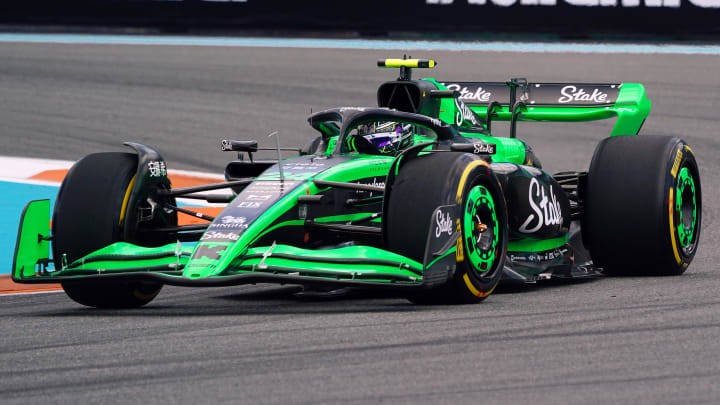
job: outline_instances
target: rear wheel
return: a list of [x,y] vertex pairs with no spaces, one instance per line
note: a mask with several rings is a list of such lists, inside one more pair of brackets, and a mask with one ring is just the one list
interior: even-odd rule
[[458,205],[462,213],[453,225],[461,234],[456,246],[456,271],[448,282],[438,287],[411,295],[408,299],[417,303],[476,303],[485,299],[494,289],[500,280],[506,254],[507,238],[507,216],[504,198],[497,179],[485,162],[472,155],[467,154],[443,152],[419,157],[407,162],[401,169],[394,181],[385,220],[387,248],[422,263],[433,211],[440,205]]
[[[109,152],[89,155],[77,162],[70,170],[61,185],[55,205],[52,224],[53,244],[53,256],[57,267],[70,263],[98,249],[122,240],[124,216],[137,167],[137,155],[130,153]],[[83,305],[101,308],[130,308],[145,305],[157,295],[162,287],[161,283],[150,281],[87,280],[79,279],[75,281],[62,282],[62,287],[70,298]]]
[[685,271],[696,253],[700,234],[702,212],[701,189],[698,167],[692,149],[678,137],[656,136],[621,136],[608,138],[600,142],[594,154],[589,171],[585,195],[585,211],[582,224],[583,242],[589,249],[593,262],[610,274],[678,275]]

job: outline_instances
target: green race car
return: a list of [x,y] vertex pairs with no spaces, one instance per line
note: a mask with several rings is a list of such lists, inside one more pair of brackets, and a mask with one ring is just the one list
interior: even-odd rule
[[[146,145],[126,143],[135,153],[98,153],[85,156],[70,169],[59,190],[50,226],[50,202],[46,200],[28,202],[21,220],[11,278],[20,283],[59,283],[73,300],[92,307],[121,308],[141,306],[151,301],[164,285],[193,286],[223,286],[256,283],[296,284],[326,290],[348,287],[393,289],[417,303],[476,303],[489,296],[502,278],[529,283],[551,278],[596,277],[605,274],[677,275],[683,273],[696,254],[701,226],[701,185],[693,150],[679,137],[636,135],[651,109],[642,84],[611,84],[531,83],[524,79],[512,79],[504,83],[440,81],[433,79],[412,80],[412,68],[434,68],[434,60],[384,59],[377,65],[401,69],[398,79],[384,83],[377,89],[378,107],[344,107],[313,113],[307,121],[318,133],[290,159],[278,160],[254,160],[257,141],[222,141],[221,148],[239,155],[226,166],[224,183],[172,189],[162,155]],[[515,136],[517,121],[586,121],[617,117],[611,136],[599,142],[587,172],[546,173],[531,148]],[[227,204],[215,218],[176,205],[179,197]],[[491,135],[493,121],[510,121],[509,137]],[[178,213],[206,218],[206,224],[178,225]]]

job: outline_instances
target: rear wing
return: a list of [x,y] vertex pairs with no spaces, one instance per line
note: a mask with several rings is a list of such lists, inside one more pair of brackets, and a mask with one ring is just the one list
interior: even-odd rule
[[[507,82],[481,82],[437,81],[433,79],[423,79],[435,84],[440,89],[446,89],[454,92],[460,100],[479,116],[489,122],[493,120],[508,121],[545,121],[568,122],[591,121],[618,117],[611,136],[637,134],[650,112],[651,102],[646,96],[644,85],[635,83],[533,83],[523,79],[512,79]],[[442,100],[450,106],[451,100]]]
[[378,67],[400,68],[400,74],[396,81],[383,83],[378,90],[378,106],[436,117],[445,122],[466,128],[483,126],[479,120],[484,120],[488,132],[493,120],[511,121],[511,137],[515,137],[517,121],[545,121],[568,122],[591,121],[618,117],[611,136],[637,134],[650,112],[651,101],[646,98],[644,85],[635,83],[532,83],[523,78],[513,78],[506,82],[437,81],[433,78],[412,81],[412,68],[434,68],[437,64],[433,59],[378,59]]

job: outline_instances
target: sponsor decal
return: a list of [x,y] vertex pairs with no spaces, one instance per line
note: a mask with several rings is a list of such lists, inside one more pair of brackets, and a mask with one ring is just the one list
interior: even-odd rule
[[201,244],[196,250],[193,256],[193,260],[194,259],[206,258],[212,260],[216,260],[220,259],[222,253],[226,250],[227,246],[221,245],[212,246]]
[[524,223],[520,226],[519,231],[523,233],[532,233],[536,232],[545,226],[562,224],[563,219],[560,205],[551,186],[548,193],[545,186],[541,185],[536,178],[532,178],[528,190],[528,196],[530,207],[535,213],[528,216]]
[[455,103],[456,109],[455,124],[459,126],[463,124],[465,120],[469,122],[474,126],[479,126],[479,122],[477,120],[473,111],[458,98],[456,98]]
[[284,173],[283,179],[281,179],[279,172],[275,172],[265,173],[260,176],[255,180],[264,180],[262,181],[271,180],[275,181],[277,180],[305,180],[314,175],[318,173],[314,171],[309,171],[307,172]]
[[448,83],[450,84],[440,83],[450,90],[457,91],[460,93],[459,98],[464,101],[475,102],[481,102],[485,103],[490,101],[492,96],[491,92],[484,89],[480,86],[477,86],[475,89],[469,90],[468,87],[458,83]]
[[509,255],[511,261],[516,262],[538,262],[551,261],[565,256],[568,251],[567,249],[552,249],[552,250],[534,253],[515,253]]
[[[563,84],[551,83],[527,83],[523,80],[517,88],[516,99],[530,105],[540,104],[581,105],[604,104],[611,104],[621,88],[622,84],[577,84],[567,83]],[[505,104],[509,104],[510,90],[503,82],[448,82],[443,84],[450,89],[461,93],[457,100],[469,105],[488,105],[494,100]],[[458,111],[462,111],[462,107],[457,106]]]
[[436,214],[436,220],[435,237],[438,238],[445,232],[448,236],[451,236],[453,232],[453,222],[451,214],[448,212],[444,214],[442,210],[438,210]]
[[248,226],[246,217],[238,216],[240,217],[233,216],[227,215],[229,216],[224,216],[210,226],[209,229],[246,229]]
[[167,172],[166,163],[163,161],[149,161],[148,164],[148,169],[151,177],[167,177]]
[[529,259],[527,255],[516,254],[512,254],[510,255],[509,256],[511,261],[515,262],[522,261],[529,261]]
[[379,182],[376,177],[374,177],[371,182],[363,182],[359,181],[358,184],[368,185],[376,187],[385,187],[385,182]]
[[473,146],[473,153],[476,154],[495,154],[496,152],[496,145],[494,144],[480,142],[482,143],[474,143]]
[[557,101],[565,104],[575,102],[601,103],[605,103],[609,102],[608,98],[608,94],[603,92],[596,88],[592,89],[592,93],[587,93],[584,89],[571,85],[561,88],[561,97]]
[[[378,181],[376,177],[373,177],[371,181],[368,181],[358,180],[358,184],[368,185],[376,187],[385,187],[385,182],[383,181]],[[375,195],[375,193],[371,191],[370,193],[369,191],[369,196],[371,197]]]
[[201,241],[216,240],[218,239],[235,241],[239,239],[239,234],[231,232],[208,231],[201,237]]
[[259,195],[252,194],[244,196],[245,201],[266,201],[273,197],[271,196],[273,195]]
[[456,218],[456,232],[460,233],[460,235],[456,240],[456,262],[463,262],[464,260],[464,252],[462,243],[461,224],[460,218]]
[[236,207],[243,208],[259,208],[262,204],[261,202],[251,201],[240,201],[236,206]]
[[679,168],[682,157],[682,153],[683,149],[677,149],[676,154],[673,165],[671,170],[671,174],[674,179],[675,177],[676,179]]
[[283,164],[283,169],[286,171],[315,171],[323,169],[328,166],[326,162],[322,161],[314,162],[316,161],[308,162],[288,162]]
[[[284,191],[289,190],[293,188],[297,185],[297,182],[284,181],[277,181],[273,180],[269,181],[264,180],[262,181],[256,181],[250,184],[245,190],[246,192],[254,194],[262,194],[279,195]],[[287,174],[286,177],[287,180]]]
[[224,224],[243,224],[247,222],[247,219],[244,217],[240,217],[226,216],[221,218],[221,222]]

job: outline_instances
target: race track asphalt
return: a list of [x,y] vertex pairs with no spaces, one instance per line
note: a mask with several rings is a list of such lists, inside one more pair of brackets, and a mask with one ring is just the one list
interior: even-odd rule
[[[699,252],[685,276],[656,278],[624,277],[574,283],[502,288],[479,306],[415,306],[400,298],[364,293],[340,299],[300,298],[290,286],[248,286],[213,289],[165,288],[157,299],[141,310],[105,311],[82,308],[60,293],[0,296],[0,400],[3,404],[50,403],[341,403],[478,403],[689,404],[720,403],[720,292],[718,209],[720,134],[717,111],[720,106],[720,56],[672,55],[510,53],[413,51],[413,57],[435,57],[440,63],[436,71],[414,73],[449,80],[500,81],[523,75],[534,81],[643,82],[654,105],[643,134],[679,134],[694,148],[700,165],[704,195],[703,230]],[[393,51],[112,45],[33,44],[0,43],[0,154],[72,160],[99,150],[122,150],[121,142],[132,140],[155,146],[174,169],[221,171],[228,156],[217,149],[220,139],[257,139],[271,147],[265,134],[278,130],[285,146],[297,146],[313,135],[305,121],[309,112],[342,105],[374,105],[376,85],[396,77],[396,71],[374,68],[377,58],[400,56]],[[610,132],[611,123],[567,124],[521,124],[519,134],[532,145],[548,171],[586,170],[596,142]]]

